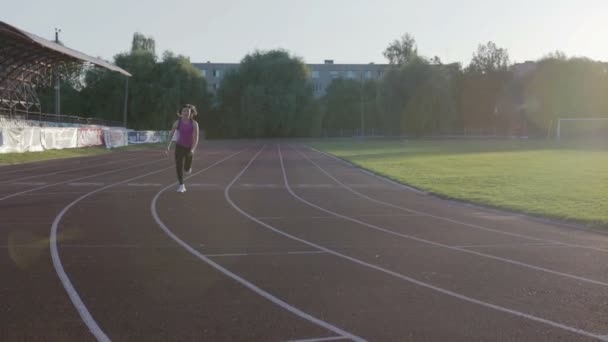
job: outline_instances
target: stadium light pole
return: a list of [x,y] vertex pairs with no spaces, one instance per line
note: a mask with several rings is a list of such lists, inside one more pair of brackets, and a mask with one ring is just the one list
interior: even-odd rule
[[[56,69],[54,72],[55,76],[55,114],[60,115],[60,78],[59,73]],[[61,31],[61,29],[55,28],[55,43],[60,44],[59,39],[59,34]]]

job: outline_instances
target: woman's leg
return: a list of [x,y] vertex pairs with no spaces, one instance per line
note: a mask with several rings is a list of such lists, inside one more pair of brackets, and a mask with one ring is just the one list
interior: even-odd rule
[[188,172],[191,170],[192,163],[193,157],[193,153],[191,153],[189,149],[188,149],[185,155],[185,161],[184,170]]
[[187,153],[187,149],[186,149],[179,145],[176,145],[175,150],[175,158],[176,168],[178,180],[180,185],[183,184],[183,173],[185,154]]

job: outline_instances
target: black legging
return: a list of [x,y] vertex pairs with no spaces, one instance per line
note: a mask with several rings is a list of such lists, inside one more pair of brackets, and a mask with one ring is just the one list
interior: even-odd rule
[[180,184],[183,184],[183,171],[191,169],[193,155],[190,151],[190,148],[186,147],[176,144],[175,152],[175,156],[176,168],[178,179]]

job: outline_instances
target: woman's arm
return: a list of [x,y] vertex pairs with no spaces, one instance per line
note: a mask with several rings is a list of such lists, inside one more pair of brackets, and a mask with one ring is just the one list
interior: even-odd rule
[[199,142],[199,126],[197,122],[193,120],[193,144],[191,150],[192,153],[194,153]]
[[173,125],[169,134],[168,141],[167,151],[171,150],[170,149],[172,140],[176,130],[178,121],[175,121]]

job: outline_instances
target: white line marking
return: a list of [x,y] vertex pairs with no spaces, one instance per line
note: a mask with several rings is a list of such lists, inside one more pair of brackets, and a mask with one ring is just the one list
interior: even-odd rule
[[[410,208],[403,207],[387,202],[376,199],[361,193],[353,189],[346,187],[350,191],[371,201],[405,211],[411,212],[441,220],[477,229],[494,232],[505,235],[518,237],[543,242],[552,242],[561,243],[570,246],[604,252],[608,252],[608,249],[556,241],[533,237],[528,235],[507,232],[482,226],[464,222],[415,210]],[[508,214],[526,218],[542,222],[546,224],[554,224],[579,230],[585,230],[596,231],[593,229],[585,228],[558,222],[553,222],[548,220],[529,216],[523,214],[505,213]],[[317,152],[339,161],[343,161],[341,159],[326,153],[307,146],[310,149]],[[308,159],[322,171],[330,177],[336,179],[331,174],[310,159]],[[351,164],[351,166],[369,174],[374,175],[374,174],[360,168]],[[471,206],[490,211],[498,211],[494,209],[488,209],[477,206],[471,204]],[[398,186],[410,188],[402,184],[386,179]],[[467,205],[460,202],[450,201],[460,206]],[[420,192],[413,188],[412,187],[410,190],[416,192]],[[375,175],[384,180],[385,178]],[[308,157],[304,155],[306,159]],[[428,193],[422,193],[426,195]]]
[[[308,314],[280,299],[258,287],[252,283],[225,268],[208,257],[204,255],[174,234],[160,219],[156,210],[156,203],[160,195],[170,187],[176,184],[175,183],[159,191],[152,201],[150,207],[153,217],[162,230],[170,237],[185,249],[198,258],[216,269],[225,275],[229,277],[266,299],[286,310],[308,321],[325,328],[335,333],[352,339],[359,342],[365,341],[361,338],[356,336]],[[266,146],[264,145],[242,170],[225,189],[224,193],[227,200],[231,202],[228,193],[230,188],[249,167]]]
[[108,165],[117,163],[122,161],[124,160],[113,160],[115,161],[111,161],[97,165],[71,169],[63,170],[55,172],[50,173],[31,176],[19,178],[11,180],[5,181],[1,181],[0,184],[9,183],[11,182],[25,180],[33,178],[41,177],[58,174],[75,171],[78,171]]
[[19,185],[32,186],[36,186],[45,185],[48,183],[46,182],[13,182],[11,183],[6,183],[9,185]]
[[269,256],[292,255],[297,255],[320,254],[324,254],[324,251],[298,251],[294,252],[281,252],[271,253],[273,252],[265,253],[236,253],[214,254],[204,254],[205,256],[210,257],[225,257],[248,256]]
[[43,189],[57,185],[60,185],[84,179],[86,179],[103,175],[117,172],[138,167],[155,163],[164,162],[166,161],[162,160],[155,160],[153,161],[147,162],[119,169],[112,170],[104,172],[82,177],[65,181],[49,184],[35,188],[30,189],[20,192],[5,196],[0,198],[0,202],[1,201],[14,197],[24,194]]
[[103,186],[104,184],[105,183],[97,182],[71,182],[66,184],[69,186]]
[[63,267],[58,251],[57,242],[57,232],[59,223],[67,211],[76,204],[82,200],[96,193],[116,185],[122,184],[127,182],[164,171],[172,167],[166,168],[135,177],[119,182],[111,184],[87,193],[68,204],[56,217],[52,224],[50,238],[50,249],[53,265],[58,276],[63,286],[83,321],[98,341],[109,342],[110,340],[94,319],[88,310],[75,289]]
[[128,183],[127,186],[134,187],[158,187],[162,185],[163,184],[157,183]]
[[221,186],[220,184],[212,183],[191,183],[193,184],[188,184],[188,187],[201,187],[216,188],[220,188]]
[[[287,184],[288,190],[297,198],[308,205],[324,212],[364,226],[393,235],[420,242],[461,252],[478,256],[503,262],[535,270],[598,285],[608,287],[608,283],[592,279],[561,272],[538,266],[477,251],[462,248],[424,239],[410,235],[396,232],[392,230],[378,226],[323,208],[308,201],[297,195]],[[350,188],[322,168],[304,154],[300,153],[305,158],[322,171],[333,180],[351,192],[371,201],[397,208],[401,208],[392,204],[377,200]],[[563,245],[568,245],[568,244],[555,241],[539,239],[531,239],[549,243],[553,243]],[[409,212],[414,212],[418,214],[431,216],[427,214],[413,210],[404,209]]]
[[[310,219],[336,219],[336,217],[332,215],[332,216],[326,215],[328,216],[275,216],[257,217],[258,219],[265,220],[294,220],[298,219],[300,220],[305,219],[309,220]],[[416,214],[397,214],[393,215],[389,214],[371,214],[369,215],[364,215],[354,216],[355,218],[376,217],[384,218],[393,217],[414,217],[421,216]]]
[[331,184],[295,184],[292,186],[300,188],[332,188],[335,186]]
[[[71,158],[55,158],[35,161],[29,162],[22,164],[12,164],[13,166],[18,167],[23,166],[27,166],[33,163],[37,163],[53,161],[59,161],[59,162],[63,161],[65,162],[60,164],[45,165],[31,168],[21,168],[5,172],[0,173],[0,176],[8,174],[23,172],[28,172],[41,169],[54,167],[55,166],[69,166],[79,164],[85,160],[79,160],[82,158],[86,158],[87,156],[82,157],[73,157],[77,159],[73,162],[65,163],[66,159],[73,159]],[[107,158],[96,158],[96,160],[90,160],[93,161],[102,161]],[[106,155],[102,155],[103,157],[108,156]]]
[[145,246],[134,244],[102,244],[98,245],[82,244],[61,244],[60,247],[63,248],[93,248],[91,249],[100,248],[140,248],[144,247],[149,248],[153,248],[157,246]]
[[[520,317],[582,335],[599,339],[608,342],[603,336],[556,322],[518,311],[472,298],[446,289],[429,284],[407,276],[341,253],[330,249],[309,241],[299,238],[276,228],[255,218],[231,202],[231,204],[243,215],[263,226],[279,234],[339,257],[395,277],[420,286],[461,300]],[[293,192],[289,185],[281,151],[279,144],[279,155],[285,186],[292,196],[309,205],[325,212],[330,212],[311,203],[303,199]],[[340,214],[334,214],[341,216]]]
[[85,189],[84,189],[76,191],[76,190],[67,191],[49,192],[30,193],[24,194],[27,196],[41,196],[48,195],[46,196],[55,195],[76,194],[81,194],[86,192],[87,190]]
[[484,244],[474,245],[465,245],[453,246],[451,247],[462,248],[482,248],[505,247],[514,247],[537,246],[564,246],[563,244],[559,243],[544,243],[540,242],[542,243],[508,243],[488,244],[482,245]]
[[[85,249],[110,248],[174,248],[174,246],[162,246],[146,245],[142,245],[130,244],[132,245],[124,244],[125,245],[117,244],[97,245],[75,244],[60,244],[59,248],[81,248]],[[6,248],[10,246],[22,248],[40,248],[40,246],[29,244],[13,244],[11,245],[0,245],[0,248]]]
[[175,167],[173,166],[165,168],[111,184],[87,193],[68,204],[56,217],[52,224],[49,242],[53,266],[60,280],[70,299],[77,310],[81,318],[98,341],[103,342],[111,341],[99,326],[90,313],[78,294],[64,269],[58,252],[57,237],[58,226],[61,220],[68,210],[82,200],[94,194],[114,186],[122,184],[151,175],[156,174]]
[[17,173],[21,172],[21,173],[25,172],[29,172],[35,170],[41,169],[43,168],[47,168],[50,166],[42,166],[33,168],[25,169],[18,169],[0,173],[0,177],[1,176],[8,174]]
[[313,151],[317,152],[333,159],[351,168],[353,168],[359,171],[372,176],[385,182],[389,183],[402,189],[408,190],[421,195],[428,195],[428,193],[424,191],[402,184],[390,179],[374,173],[370,171],[364,169],[347,161],[342,159],[335,156],[319,150],[307,145],[302,145]]
[[315,338],[305,339],[293,340],[287,341],[290,342],[315,342],[334,341],[347,339],[345,337],[341,336],[337,336],[335,337]]
[[279,188],[282,186],[279,184],[250,184],[246,183],[240,185],[241,187],[250,188]]

